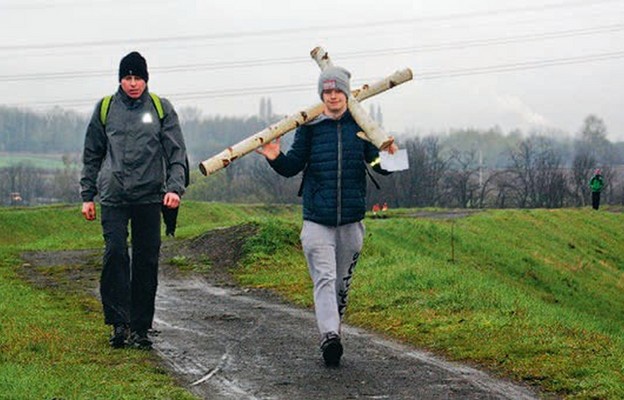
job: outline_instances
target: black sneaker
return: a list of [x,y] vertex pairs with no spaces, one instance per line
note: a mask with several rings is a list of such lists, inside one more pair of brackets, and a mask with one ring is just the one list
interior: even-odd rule
[[326,366],[335,367],[339,366],[341,357],[343,353],[343,347],[341,343],[340,336],[334,332],[326,333],[321,345],[321,349],[324,361]]
[[109,339],[109,343],[111,347],[116,348],[121,348],[125,346],[128,335],[128,330],[127,325],[123,324],[118,324],[113,326],[113,331]]
[[135,331],[137,332],[132,332],[128,341],[128,345],[135,348],[143,350],[152,350],[152,341],[148,338],[147,331]]

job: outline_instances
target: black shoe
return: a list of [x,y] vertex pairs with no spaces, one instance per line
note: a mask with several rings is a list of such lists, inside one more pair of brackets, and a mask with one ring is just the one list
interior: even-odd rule
[[147,331],[137,331],[131,333],[128,343],[129,346],[139,349],[144,350],[152,350],[152,341],[148,338]]
[[329,332],[331,333],[326,334],[323,341],[321,345],[321,349],[324,361],[326,366],[335,367],[339,366],[341,357],[343,353],[343,347],[341,343],[340,336],[333,332]]
[[113,326],[113,331],[109,339],[109,343],[111,347],[116,348],[121,348],[125,346],[128,335],[128,330],[127,325],[123,324],[118,324]]

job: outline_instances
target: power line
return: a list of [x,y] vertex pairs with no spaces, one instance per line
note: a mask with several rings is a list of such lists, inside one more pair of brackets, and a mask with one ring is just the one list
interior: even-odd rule
[[414,77],[417,80],[429,80],[445,78],[452,78],[495,73],[528,70],[555,66],[580,64],[624,58],[624,51],[615,51],[617,52],[601,53],[574,57],[570,57],[524,62],[519,62],[507,64],[502,64],[482,67],[464,68],[451,70],[426,72],[420,74],[416,73]]
[[401,24],[410,24],[483,17],[488,16],[495,16],[512,13],[523,13],[567,8],[592,6],[605,3],[620,2],[620,0],[604,0],[584,1],[566,1],[536,6],[527,6],[503,9],[450,14],[435,16],[379,21],[373,23],[366,22],[338,25],[327,25],[240,32],[224,32],[212,34],[173,36],[154,38],[128,39],[115,39],[95,41],[35,44],[25,44],[5,46],[0,46],[0,51],[15,51],[44,50],[83,47],[115,46],[133,44],[161,43],[184,41],[210,40],[249,37],[260,37],[298,33],[305,31],[330,31],[387,26],[393,26]]
[[[75,1],[67,1],[59,2],[61,1],[47,2],[19,2],[3,4],[2,8],[5,10],[44,10],[52,8],[56,9],[63,8],[70,8],[74,9],[80,6],[87,6],[90,8],[97,4],[106,5],[110,7],[112,4],[111,0],[90,0],[88,3],[81,0],[77,0]],[[150,4],[151,2],[146,0],[142,1],[135,0],[130,3],[123,2],[123,7],[136,6],[142,6],[146,4]]]
[[[438,44],[392,48],[372,49],[361,51],[341,53],[341,59],[352,59],[378,57],[390,55],[400,55],[416,53],[470,48],[536,41],[551,40],[563,38],[618,32],[624,30],[624,24],[613,24],[595,27],[565,30],[513,36],[502,38],[493,38],[447,42]],[[203,71],[240,68],[248,68],[309,62],[306,57],[293,57],[289,58],[276,58],[220,62],[202,63],[150,68],[153,72],[168,73],[194,71]],[[111,70],[100,70],[96,71],[71,71],[44,73],[0,75],[0,82],[31,81],[69,79],[81,79],[89,77],[107,76],[111,74]]]
[[[624,58],[624,51],[589,54],[580,56],[511,63],[478,67],[460,68],[451,70],[433,71],[416,73],[414,77],[416,81],[423,80],[446,79],[478,75],[523,71],[557,66],[581,64],[618,59]],[[249,95],[291,92],[313,91],[316,85],[308,84],[297,84],[295,85],[276,85],[256,87],[224,89],[220,90],[215,89],[204,91],[164,94],[165,97],[173,98],[177,101],[224,98],[236,96],[245,96]],[[94,103],[93,99],[84,99],[80,100],[66,100],[46,101],[30,103],[5,104],[5,106],[21,107],[26,105],[31,106],[41,106],[62,105],[67,107],[72,106],[82,106]],[[358,82],[372,82],[378,79],[363,79]]]

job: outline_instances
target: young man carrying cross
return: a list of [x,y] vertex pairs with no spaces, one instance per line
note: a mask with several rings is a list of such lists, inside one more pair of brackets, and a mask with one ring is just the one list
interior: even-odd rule
[[[266,157],[271,167],[282,176],[291,177],[304,170],[302,185],[303,207],[303,225],[301,233],[301,241],[314,287],[314,300],[317,323],[321,336],[321,350],[326,366],[339,366],[343,351],[340,335],[340,324],[346,308],[349,288],[363,244],[364,232],[363,220],[366,210],[365,197],[366,193],[367,163],[371,164],[376,172],[386,174],[377,161],[380,152],[371,143],[359,138],[356,134],[361,130],[346,107],[350,90],[350,73],[343,68],[331,66],[321,72],[318,82],[318,92],[324,104],[324,114],[297,129],[291,149],[285,154],[281,152],[279,140],[264,145],[257,151]],[[393,154],[398,148],[393,143],[387,150]]]

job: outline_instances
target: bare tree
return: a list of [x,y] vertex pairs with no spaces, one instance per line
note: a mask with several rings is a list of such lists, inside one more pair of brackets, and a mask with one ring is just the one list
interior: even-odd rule
[[433,137],[427,137],[423,139],[417,138],[406,141],[404,147],[407,151],[410,162],[410,170],[405,174],[401,174],[402,181],[401,182],[402,191],[389,197],[397,196],[403,206],[430,206],[437,205],[440,199],[442,191],[441,186],[441,182],[446,171],[447,165],[447,161],[443,160],[441,153],[441,147],[437,138]]
[[566,173],[563,167],[561,157],[556,153],[552,147],[546,147],[540,152],[537,160],[536,187],[535,192],[537,196],[533,206],[535,207],[558,208],[563,207],[568,193]]
[[536,136],[525,139],[519,143],[516,149],[510,152],[511,165],[508,169],[512,183],[516,206],[520,208],[551,207],[561,207],[564,203],[566,192],[566,178],[561,158],[555,151],[551,140],[544,137]]
[[494,190],[496,194],[496,198],[494,204],[496,208],[506,208],[515,207],[517,203],[517,189],[513,183],[515,179],[514,174],[509,170],[502,170],[492,175],[492,185],[494,186]]
[[64,202],[75,203],[80,201],[80,197],[79,193],[80,189],[79,184],[79,177],[80,173],[78,160],[76,158],[72,158],[69,154],[64,154],[62,158],[64,169],[55,171],[52,178],[53,183],[50,192],[53,198],[57,199]]
[[463,208],[472,208],[477,206],[477,199],[479,195],[481,166],[477,155],[477,151],[474,149],[462,152],[455,149],[451,152],[451,156],[448,163],[449,167],[444,180],[444,186],[447,198],[444,205],[457,206]]
[[584,150],[589,152],[590,156],[602,163],[610,162],[611,155],[610,148],[610,143],[607,138],[607,128],[603,121],[595,115],[589,115],[584,121],[580,133],[580,139],[578,143]]
[[484,170],[481,174],[480,179],[480,183],[478,195],[476,199],[475,208],[484,208],[496,201],[490,200],[491,194],[495,189],[494,183],[498,178],[500,171],[490,170],[486,171]]
[[508,169],[510,178],[512,179],[514,190],[510,191],[514,194],[516,206],[523,208],[529,207],[530,199],[535,197],[534,193],[535,169],[534,152],[533,143],[528,140],[521,141],[515,150],[510,151],[510,155],[511,165]]
[[12,194],[18,194],[26,205],[35,203],[36,198],[45,196],[46,179],[45,178],[45,171],[26,163],[21,163],[4,168],[0,170],[0,192],[2,195],[2,203],[9,203]]
[[588,151],[582,150],[575,155],[570,173],[571,187],[571,192],[573,199],[573,204],[577,206],[584,206],[589,203],[590,189],[589,191],[588,183],[591,176],[592,170],[596,164],[595,160]]
[[302,185],[302,173],[297,177],[286,178],[273,171],[263,157],[258,156],[248,159],[246,171],[250,185],[254,190],[259,198],[272,203],[298,203],[299,201],[297,194],[301,183]]

